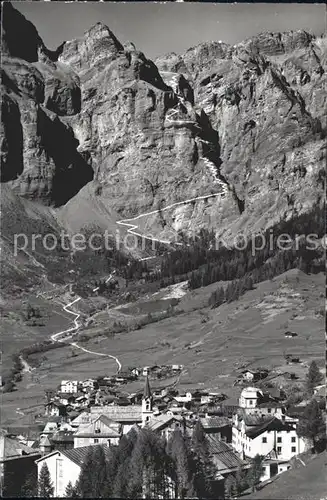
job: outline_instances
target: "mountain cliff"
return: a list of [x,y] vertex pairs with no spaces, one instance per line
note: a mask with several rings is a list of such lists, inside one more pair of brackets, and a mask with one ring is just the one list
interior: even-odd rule
[[116,221],[137,217],[138,232],[164,240],[173,240],[179,231],[196,234],[201,228],[212,229],[228,242],[240,230],[248,233],[267,228],[279,221],[310,211],[313,206],[323,201],[324,185],[326,123],[324,117],[326,106],[325,76],[326,58],[326,36],[316,37],[304,31],[281,33],[264,33],[233,46],[220,42],[204,43],[181,54],[168,54],[152,62],[131,43],[121,44],[107,26],[99,22],[78,39],[64,42],[53,52],[46,48],[35,27],[10,4],[4,3],[2,42],[2,106],[1,179],[26,207],[26,201],[42,206],[61,226],[75,231],[88,226],[116,229]]

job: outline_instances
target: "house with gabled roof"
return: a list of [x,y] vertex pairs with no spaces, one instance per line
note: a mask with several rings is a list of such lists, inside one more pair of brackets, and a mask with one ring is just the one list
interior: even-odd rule
[[153,431],[168,439],[173,432],[178,428],[184,435],[187,431],[187,424],[186,419],[180,416],[175,416],[167,414],[163,414],[156,416],[152,416],[148,423],[147,421],[146,427]]
[[138,405],[119,406],[117,405],[108,405],[110,406],[90,407],[90,417],[96,416],[103,415],[107,416],[110,420],[122,425],[123,434],[126,434],[132,427],[135,423],[140,424],[142,423],[142,406]]
[[54,433],[59,429],[60,424],[57,422],[52,421],[48,421],[45,425],[45,426],[41,433],[40,432],[40,437],[52,435]]
[[51,402],[45,404],[45,415],[48,416],[64,416],[68,413],[67,412],[66,406],[61,403],[55,401],[51,401]]
[[77,393],[78,391],[78,386],[79,384],[77,380],[63,380],[61,381],[60,392],[63,393]]
[[74,448],[89,446],[100,444],[113,445],[117,445],[122,435],[122,425],[109,419],[106,415],[100,415],[90,422],[89,423],[81,424],[76,432],[75,432],[73,437],[74,441]]
[[216,416],[212,417],[205,417],[199,418],[203,426],[205,433],[213,435],[219,439],[226,442],[231,443],[232,439],[232,424],[230,419],[224,416]]
[[249,382],[252,383],[258,381],[267,377],[268,375],[268,370],[264,369],[247,369],[242,371],[239,378],[245,382]]
[[41,456],[40,450],[28,446],[20,442],[16,437],[11,435],[2,429],[0,432],[0,497],[18,497],[22,496],[22,488],[27,478],[31,476],[36,471],[35,460]]
[[279,419],[274,416],[255,414],[250,414],[244,411],[240,411],[233,416],[232,443],[233,449],[243,457],[254,458],[257,454],[266,457],[264,463],[265,473],[261,480],[267,479],[287,469],[290,459],[306,450],[306,443],[304,439],[297,434],[296,425],[285,418]]
[[[50,479],[54,488],[54,497],[65,497],[65,491],[69,481],[74,487],[78,480],[82,466],[90,450],[90,446],[79,447],[79,448],[63,450],[56,450],[36,460],[35,462],[37,466],[38,476],[39,476],[43,464],[46,463],[50,474]],[[106,459],[109,459],[111,455],[111,449],[107,446],[103,446],[102,448],[105,454]]]
[[208,449],[213,462],[217,469],[218,473],[225,477],[231,474],[236,472],[240,469],[246,469],[250,467],[250,463],[246,459],[242,458],[233,450],[232,446],[220,440],[216,435],[207,435]]

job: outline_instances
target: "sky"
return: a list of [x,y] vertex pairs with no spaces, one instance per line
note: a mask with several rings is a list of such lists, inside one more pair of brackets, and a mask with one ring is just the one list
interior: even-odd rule
[[41,2],[11,2],[28,19],[35,25],[46,46],[53,50],[63,42],[83,36],[84,32],[100,20],[109,27],[121,43],[132,41],[138,50],[144,52],[147,57],[152,58],[171,52],[180,53],[204,41],[222,41],[230,44],[234,44],[263,31],[283,31],[303,29],[319,35],[326,29],[326,10],[323,4],[252,4],[164,3],[136,3],[76,2],[72,3],[39,1]]

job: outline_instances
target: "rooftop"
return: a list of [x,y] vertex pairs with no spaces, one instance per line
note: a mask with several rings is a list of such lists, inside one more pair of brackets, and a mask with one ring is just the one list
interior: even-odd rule
[[270,421],[275,417],[265,415],[257,414],[247,414],[247,413],[243,411],[240,416],[242,420],[243,419],[246,426],[258,426]]
[[233,450],[230,446],[213,435],[208,434],[207,437],[209,445],[209,450],[212,455],[217,466],[219,471],[226,469],[231,469],[240,467],[242,465],[246,464],[246,462],[239,458],[239,457]]
[[162,415],[157,416],[159,417],[154,417],[150,420],[147,427],[153,431],[157,431],[163,428],[168,425],[172,422],[177,421],[181,421],[183,420],[180,416]]
[[115,422],[111,420],[105,415],[101,415],[96,418],[90,422],[80,424],[79,429],[75,432],[74,436],[79,437],[90,437],[96,435],[96,425],[98,421],[103,424],[100,435],[103,437],[120,437],[120,425]]
[[58,431],[51,437],[51,441],[55,443],[68,443],[66,442],[72,443],[73,441],[73,432],[71,431]]
[[112,405],[114,406],[92,407],[91,410],[91,415],[95,414],[98,416],[102,415],[106,415],[110,419],[117,422],[128,422],[132,421],[137,422],[142,422],[142,405],[134,405],[122,406]]
[[227,417],[221,416],[223,417],[208,417],[202,418],[200,419],[204,429],[209,428],[215,428],[222,427],[230,425],[230,421]]
[[254,429],[250,429],[245,431],[246,435],[252,439],[267,431],[274,430],[283,430],[287,431],[289,430],[293,430],[294,428],[293,426],[287,423],[285,423],[278,419],[274,417],[273,417],[265,422],[264,422],[260,425],[256,426]]
[[36,463],[40,462],[45,459],[49,457],[58,453],[66,457],[73,462],[79,466],[81,466],[85,460],[89,452],[95,448],[101,446],[105,454],[106,459],[109,459],[111,455],[111,450],[108,446],[94,445],[90,445],[92,446],[87,446],[71,449],[58,451],[54,451],[51,453],[42,457],[36,461]]
[[36,450],[20,442],[16,439],[7,434],[3,431],[1,431],[0,436],[0,462],[13,459],[18,458],[25,455],[37,454]]

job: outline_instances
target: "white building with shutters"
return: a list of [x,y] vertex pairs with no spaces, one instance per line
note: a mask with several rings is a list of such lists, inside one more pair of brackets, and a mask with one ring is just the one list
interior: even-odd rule
[[[78,448],[59,451],[54,451],[46,455],[35,461],[38,472],[38,477],[40,476],[41,468],[45,462],[49,470],[51,481],[54,488],[53,497],[65,497],[65,493],[68,483],[70,482],[74,488],[79,477],[82,465],[90,450],[91,446],[87,446]],[[109,446],[103,446],[103,449],[107,458],[109,458],[111,452]]]

